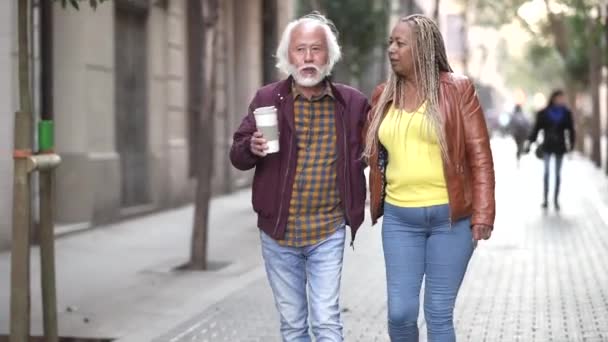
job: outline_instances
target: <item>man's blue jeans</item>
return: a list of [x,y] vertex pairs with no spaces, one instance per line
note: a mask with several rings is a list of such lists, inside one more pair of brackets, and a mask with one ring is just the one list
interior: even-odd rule
[[280,246],[274,239],[261,232],[262,252],[268,278],[280,317],[281,334],[283,342],[308,342],[312,341],[309,331],[308,319],[310,307],[310,321],[313,333],[317,342],[332,342],[343,341],[343,329],[340,315],[339,298],[341,276],[344,252],[345,228],[340,228],[335,233],[325,240],[314,245],[303,247]]
[[427,325],[428,340],[432,342],[451,342],[456,340],[453,323],[453,313],[457,294],[475,245],[473,241],[469,218],[450,223],[448,204],[418,208],[404,208],[385,203],[382,236],[387,278],[389,336],[392,342],[417,342],[419,335],[417,323],[419,310],[421,283],[425,277],[424,313]]

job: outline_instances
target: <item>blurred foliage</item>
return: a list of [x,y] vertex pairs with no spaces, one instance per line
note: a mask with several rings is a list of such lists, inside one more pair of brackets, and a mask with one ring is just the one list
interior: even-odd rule
[[508,51],[507,44],[503,38],[498,45],[498,57],[501,61],[503,73],[507,84],[516,84],[528,93],[542,92],[547,93],[557,85],[563,83],[564,64],[562,59],[554,48],[532,41],[526,47],[528,53],[520,57],[516,57]]
[[598,44],[599,42],[585,34],[586,28],[586,18],[579,13],[575,13],[575,15],[566,18],[569,30],[570,45],[567,54],[564,56],[565,68],[571,79],[583,84],[586,84],[589,80],[589,56],[588,52],[589,48],[589,44]]
[[339,33],[338,38],[342,48],[344,63],[353,77],[360,79],[366,65],[370,63],[373,57],[373,50],[382,45],[387,38],[387,24],[389,20],[390,0],[319,0],[315,1],[307,0],[299,0],[298,5],[298,15],[305,15],[316,9],[333,21]]
[[472,3],[474,7],[471,9],[475,12],[476,24],[486,26],[499,27],[511,23],[518,16],[516,11],[525,3],[529,0],[505,0],[501,1],[489,0],[476,0],[478,1],[460,0],[463,2]]
[[[568,0],[550,1],[556,5],[567,6],[568,10],[549,14],[538,23],[536,27],[531,27],[518,13],[519,8],[530,0],[507,0],[499,2],[494,0],[476,0],[473,9],[477,25],[494,27],[498,29],[505,25],[517,22],[529,33],[532,39],[523,58],[515,58],[510,56],[506,50],[504,58],[510,61],[506,67],[509,81],[515,82],[525,87],[529,87],[535,84],[539,86],[546,82],[574,82],[577,87],[585,87],[589,82],[589,51],[594,45],[605,51],[606,45],[606,24],[592,14],[600,5],[601,0]],[[557,40],[562,41],[567,48],[559,50]],[[608,58],[604,63],[608,65]],[[542,79],[537,75],[543,75]],[[547,78],[550,73],[551,77]]]

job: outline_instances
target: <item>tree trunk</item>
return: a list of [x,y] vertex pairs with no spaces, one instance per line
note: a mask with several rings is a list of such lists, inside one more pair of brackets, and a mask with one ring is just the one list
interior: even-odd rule
[[584,144],[586,133],[586,128],[585,117],[583,113],[577,109],[577,90],[572,80],[566,77],[566,81],[565,92],[569,106],[572,110],[574,114],[574,122],[575,128],[577,132],[575,144],[574,148],[581,153],[585,154],[585,148]]
[[549,0],[545,0],[545,7],[548,14],[548,18],[551,32],[556,48],[561,57],[565,59],[567,57],[569,50],[569,46],[568,37],[566,33],[565,24],[562,18],[555,15],[550,9]]
[[[585,152],[585,141],[587,126],[585,115],[580,111],[576,110],[577,105],[576,101],[577,93],[577,88],[571,76],[569,75],[565,75],[566,83],[565,91],[570,107],[574,112],[575,118],[574,118],[576,129],[579,131],[576,137],[575,148],[579,151],[583,153]],[[549,23],[550,32],[554,42],[556,50],[563,60],[566,60],[568,56],[569,46],[568,36],[567,36],[563,19],[555,15],[550,9],[549,0],[544,1]]]
[[601,127],[600,104],[600,98],[599,90],[601,82],[601,70],[602,66],[601,61],[601,53],[600,48],[596,42],[597,31],[596,26],[597,24],[595,20],[591,20],[588,29],[589,33],[588,37],[589,41],[589,76],[590,82],[589,87],[592,103],[591,134],[592,140],[591,160],[599,167],[601,167]]
[[415,10],[415,0],[400,0],[400,11],[401,15],[405,16],[413,14]]
[[[200,158],[199,141],[200,114],[202,109],[202,81],[203,77],[202,70],[202,51],[203,29],[202,8],[200,0],[189,0],[186,4],[187,12],[187,40],[188,50],[187,61],[189,74],[193,76],[188,78],[188,92],[187,105],[188,115],[189,171],[189,176],[196,179],[197,175],[197,162]],[[199,75],[197,78],[193,75]]]
[[31,186],[28,168],[28,158],[31,154],[32,130],[32,102],[30,89],[29,39],[28,34],[29,30],[28,15],[29,1],[22,0],[18,2],[18,43],[19,65],[19,101],[20,108],[15,117],[14,140],[14,169],[13,212],[12,217],[13,223],[12,240],[10,314],[10,342],[25,342],[29,341],[30,317],[30,245],[31,211],[30,194]]
[[[197,30],[196,23],[202,34],[200,44],[192,42],[197,51],[191,51],[192,65],[200,65],[191,71],[191,75],[199,75],[200,83],[191,90],[191,113],[199,117],[196,135],[197,153],[195,160],[196,164],[195,168],[197,185],[196,190],[195,209],[191,243],[191,256],[188,268],[202,270],[207,269],[208,265],[207,258],[209,203],[211,196],[211,184],[214,141],[213,136],[215,101],[215,80],[216,71],[214,67],[218,16],[219,16],[219,0],[189,0],[189,11],[196,12],[188,14],[192,22],[188,29]],[[197,56],[201,57],[196,64]],[[194,94],[195,89],[198,93]]]
[[[463,0],[463,24],[462,28],[463,32],[463,40],[462,38],[463,52],[462,60],[463,66],[463,74],[469,76],[470,76],[469,64],[470,54],[469,38],[468,33],[468,28],[470,27],[473,20],[471,17],[471,11],[472,5],[470,0]],[[485,64],[486,64],[488,56],[488,52],[486,48],[483,48],[483,55],[481,67],[479,72],[481,73]]]
[[435,0],[434,3],[433,18],[437,25],[440,26],[439,17],[440,4],[440,0]]
[[[606,141],[605,162],[605,169],[607,176],[608,174],[608,108],[606,109],[605,134]],[[605,10],[606,10],[604,14],[605,16],[604,35],[605,43],[608,44],[608,5],[607,3]],[[607,52],[605,51],[605,55],[603,56],[603,60],[606,61],[608,60],[607,55],[606,57]],[[606,103],[608,106],[608,96],[606,99]],[[608,86],[608,77],[605,81]],[[608,68],[608,64],[607,62],[604,66]]]

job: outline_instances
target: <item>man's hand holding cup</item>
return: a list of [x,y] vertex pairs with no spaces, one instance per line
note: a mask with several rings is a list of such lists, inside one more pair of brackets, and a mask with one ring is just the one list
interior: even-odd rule
[[278,124],[277,111],[274,106],[269,106],[267,107],[260,107],[254,110],[253,112],[258,130],[252,135],[250,149],[253,154],[260,157],[264,157],[270,153],[275,153],[279,151],[279,137]]
[[262,132],[258,131],[257,131],[255,132],[254,132],[251,139],[250,148],[251,152],[255,155],[261,157],[265,157],[267,154],[266,150],[268,150],[267,140],[264,137]]

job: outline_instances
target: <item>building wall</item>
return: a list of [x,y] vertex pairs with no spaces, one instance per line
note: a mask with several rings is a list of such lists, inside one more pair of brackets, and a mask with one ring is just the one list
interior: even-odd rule
[[[147,44],[149,53],[148,68],[148,86],[149,140],[151,201],[159,206],[167,206],[172,199],[180,196],[172,193],[171,186],[168,181],[172,171],[167,163],[171,152],[169,142],[169,116],[171,112],[169,102],[168,83],[173,82],[179,83],[184,82],[184,61],[180,65],[181,69],[174,67],[180,77],[169,78],[169,58],[178,59],[183,56],[183,46],[175,47],[176,51],[171,51],[172,47],[169,43],[169,34],[168,30],[169,24],[176,25],[175,20],[169,18],[175,14],[165,8],[154,6],[150,9],[148,25],[148,40]],[[179,116],[178,112],[184,113],[184,104],[175,107],[175,116]]]
[[118,219],[133,214],[185,203],[192,199],[192,188],[187,171],[188,146],[186,132],[186,86],[184,1],[169,1],[167,8],[151,5],[147,15],[147,95],[147,132],[148,146],[146,158],[148,167],[149,203],[133,208],[123,208],[121,204],[121,157],[116,147],[115,69],[114,12],[114,2],[104,3],[95,11],[83,6],[80,11],[67,11],[56,7],[55,18],[55,101],[57,148],[64,161],[58,170],[57,181],[58,194],[62,197],[57,206],[57,219],[59,223],[73,223],[95,224]]
[[[147,57],[147,155],[150,204],[135,208],[121,208],[121,156],[117,147],[116,91],[117,63],[115,53],[116,2],[104,2],[94,11],[85,5],[78,11],[56,5],[54,12],[54,85],[53,89],[56,136],[56,149],[63,161],[57,172],[57,229],[90,227],[136,214],[172,207],[191,202],[194,196],[193,180],[188,177],[187,90],[188,85],[185,0],[151,1],[146,21]],[[228,155],[233,133],[238,126],[255,92],[262,84],[264,58],[275,58],[262,55],[262,16],[263,0],[229,0],[220,2],[221,9],[216,66],[220,71],[217,79],[215,161],[213,185],[216,194],[232,191],[249,183],[252,174],[238,171],[231,166]],[[9,7],[13,2],[0,2],[0,75],[10,75],[0,80],[0,112],[11,113],[17,96],[15,74],[10,72],[16,67],[15,45],[16,39]],[[12,161],[11,156],[13,115],[0,115],[0,230],[0,250],[8,247],[10,236],[10,193],[12,189]],[[277,1],[277,26],[279,33],[293,16],[296,0]],[[34,88],[39,89],[36,76]]]
[[[296,9],[297,5],[296,0],[286,0],[288,1],[277,0],[278,14],[277,12],[278,39],[280,39],[282,32],[289,22],[293,20],[296,14]],[[267,57],[270,58],[270,56]]]
[[467,71],[465,64],[467,60],[468,42],[468,33],[465,24],[464,8],[459,1],[449,0],[450,1],[443,0],[441,4],[439,15],[439,21],[440,27],[445,43],[448,57],[450,64],[456,73],[465,74]]
[[[274,60],[274,56],[264,56],[262,51],[263,43],[262,16],[263,0],[253,0],[244,2],[238,0],[222,1],[219,29],[217,66],[220,71],[217,79],[216,110],[215,163],[213,185],[216,193],[229,192],[250,184],[252,173],[236,170],[230,163],[228,154],[232,141],[233,132],[237,129],[257,89],[263,85],[263,70],[264,60],[269,58]],[[295,0],[283,1],[277,0],[277,41],[275,47],[285,26],[295,15]]]
[[101,217],[115,213],[118,209],[120,182],[119,174],[120,162],[115,146],[114,45],[113,4],[99,6],[96,12],[84,5],[79,11],[65,10],[58,6],[54,7],[54,87],[53,91],[55,115],[56,139],[56,150],[62,157],[62,164],[57,170],[57,217],[59,223],[92,222],[96,214]]
[[188,176],[188,153],[186,100],[187,102],[187,77],[186,62],[187,58],[186,37],[186,20],[185,11],[186,1],[168,1],[167,32],[167,74],[166,78],[167,94],[166,125],[167,129],[168,155],[164,168],[168,168],[169,180],[168,184],[170,196],[167,201],[171,205],[183,204],[193,199],[193,190],[192,181]]
[[217,72],[216,85],[217,87],[215,97],[216,103],[215,132],[214,164],[212,185],[214,193],[230,192],[232,188],[232,176],[231,165],[229,159],[229,151],[231,144],[231,138],[234,125],[237,117],[234,104],[232,100],[235,95],[235,70],[230,66],[234,65],[234,37],[233,33],[234,21],[234,8],[233,1],[222,1],[220,9],[216,47],[216,68]]
[[[262,66],[263,68],[261,49],[262,45],[261,10],[262,7],[261,0],[248,1],[246,4],[240,2],[241,6],[234,6],[234,21],[233,32],[234,46],[232,53],[234,56],[234,78],[232,81],[235,85],[232,100],[234,107],[235,119],[233,122],[233,132],[237,128],[241,120],[247,112],[247,110],[256,90],[262,85]],[[250,179],[248,173],[244,173],[233,168],[230,169],[233,176],[232,182],[235,187],[239,187],[248,184]]]
[[[464,21],[464,9],[460,1],[454,0],[442,0],[440,3],[439,18],[438,22],[445,42],[449,61],[455,72],[460,73],[465,73],[466,50],[465,45],[467,38],[467,32],[461,28]],[[404,8],[407,1],[399,0],[391,0],[391,19],[389,22],[389,33],[397,22],[399,18],[409,14],[405,12]],[[427,16],[432,16],[434,8],[434,1],[428,1],[416,0],[414,6],[414,12],[423,14]]]
[[12,157],[14,117],[15,105],[13,101],[13,66],[12,61],[14,26],[14,14],[13,1],[0,1],[0,195],[0,250],[8,248],[10,244],[11,230],[11,224],[13,164]]

